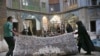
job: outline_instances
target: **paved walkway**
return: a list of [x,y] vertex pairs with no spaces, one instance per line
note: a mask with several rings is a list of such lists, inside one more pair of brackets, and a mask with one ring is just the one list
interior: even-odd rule
[[75,56],[100,56],[100,52],[92,52],[92,55],[84,55],[84,53],[76,54],[78,55],[72,55]]

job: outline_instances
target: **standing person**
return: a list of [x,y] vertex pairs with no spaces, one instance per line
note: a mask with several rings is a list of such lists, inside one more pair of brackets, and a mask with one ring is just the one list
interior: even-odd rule
[[28,27],[28,35],[32,36],[32,33],[30,27]]
[[65,27],[63,23],[61,26],[61,34],[64,34],[65,32]]
[[44,37],[46,37],[47,33],[44,29]]
[[9,50],[6,55],[7,56],[11,56],[9,55],[13,56],[13,52],[15,44],[15,39],[14,41],[13,33],[15,33],[13,30],[13,26],[12,19],[13,19],[10,15],[7,19],[7,21],[4,25],[4,38],[6,41],[8,45]]
[[68,33],[73,32],[73,28],[72,27],[68,22],[67,25],[66,29]]
[[20,33],[23,35],[27,35],[27,29],[22,29],[24,30]]
[[57,30],[56,28],[57,33],[61,33],[61,30],[59,25],[57,25]]
[[81,48],[82,48],[86,51],[88,52],[85,54],[90,55],[92,53],[90,52],[94,50],[94,47],[89,35],[86,30],[86,29],[81,21],[79,21],[75,23],[78,25],[78,47],[79,53]]

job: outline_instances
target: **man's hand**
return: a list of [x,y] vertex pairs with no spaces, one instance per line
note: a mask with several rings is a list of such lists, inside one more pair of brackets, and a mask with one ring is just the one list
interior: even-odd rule
[[19,34],[18,32],[12,31],[17,37]]

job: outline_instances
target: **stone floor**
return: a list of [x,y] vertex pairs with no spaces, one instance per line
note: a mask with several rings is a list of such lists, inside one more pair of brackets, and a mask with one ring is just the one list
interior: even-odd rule
[[100,52],[92,52],[92,55],[84,55],[84,53],[76,54],[78,55],[72,55],[75,56],[100,56]]
[[[92,55],[84,55],[84,53],[82,53],[75,55],[70,55],[73,56],[100,56],[100,52],[92,52]],[[2,52],[4,53],[0,53],[0,56],[5,56],[6,52]]]

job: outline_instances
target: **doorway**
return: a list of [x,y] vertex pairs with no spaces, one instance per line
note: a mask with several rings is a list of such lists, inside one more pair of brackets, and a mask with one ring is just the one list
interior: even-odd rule
[[97,5],[97,0],[93,0],[91,1],[92,5]]
[[13,22],[13,29],[17,31],[18,31],[18,22]]
[[36,20],[34,19],[27,19],[25,20],[28,31],[28,35],[36,35]]
[[96,32],[96,21],[94,20],[89,22],[91,23],[90,24],[91,32]]

